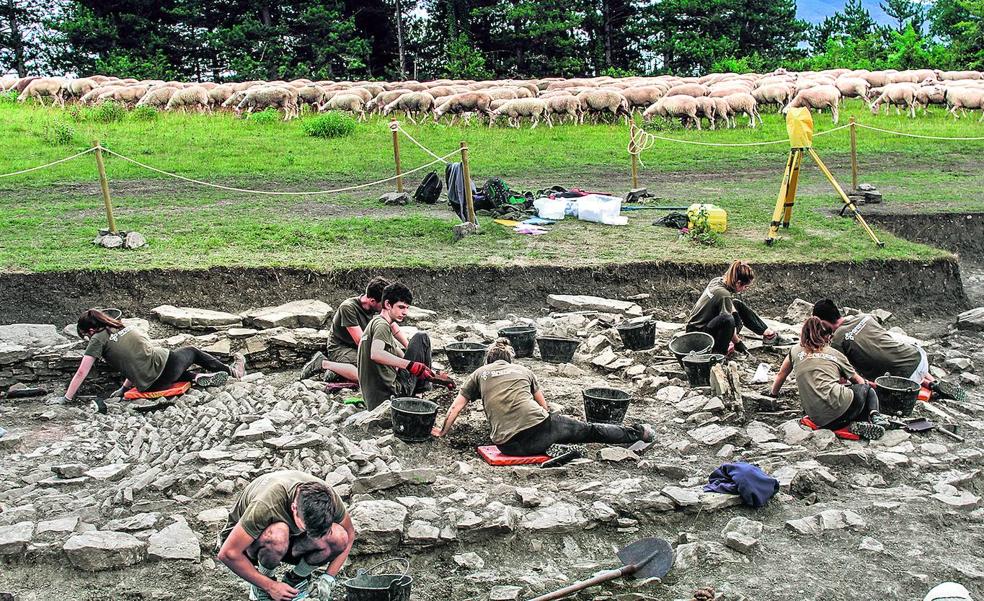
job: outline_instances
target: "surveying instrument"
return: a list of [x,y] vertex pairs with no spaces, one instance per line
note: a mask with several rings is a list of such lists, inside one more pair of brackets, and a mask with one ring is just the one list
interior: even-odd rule
[[808,108],[791,108],[787,113],[786,122],[791,147],[785,168],[783,178],[769,230],[765,243],[771,246],[777,239],[779,227],[789,228],[797,190],[800,169],[805,153],[809,154],[820,170],[826,177],[840,197],[844,205],[841,214],[850,209],[856,219],[875,243],[880,247],[884,246],[859,212],[855,204],[846,194],[812,147],[812,142],[814,133],[812,116]]

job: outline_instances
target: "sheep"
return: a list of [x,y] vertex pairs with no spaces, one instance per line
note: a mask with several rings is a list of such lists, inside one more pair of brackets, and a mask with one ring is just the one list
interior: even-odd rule
[[93,78],[82,78],[67,81],[63,88],[63,95],[66,99],[71,98],[80,98],[100,85]]
[[498,100],[502,99],[509,100],[519,98],[515,90],[511,88],[490,88],[482,91],[489,95],[492,100]]
[[188,88],[183,88],[174,92],[168,102],[165,108],[170,111],[179,109],[183,112],[186,112],[188,108],[194,108],[201,113],[207,112],[212,113],[211,108],[209,105],[209,98],[207,90],[200,86],[193,86]]
[[756,128],[756,117],[761,125],[763,122],[757,107],[758,103],[753,95],[748,93],[737,93],[724,97],[724,100],[727,105],[731,114],[744,113],[749,119],[749,127]]
[[161,86],[149,90],[136,104],[137,107],[146,106],[158,109],[165,109],[172,95],[179,89],[171,86]]
[[793,86],[787,83],[775,83],[754,89],[751,93],[759,105],[768,105],[773,104],[777,105],[777,110],[781,110],[795,95]]
[[0,78],[0,93],[5,92],[15,86],[19,79],[16,75],[6,75],[1,77]]
[[572,125],[578,123],[580,116],[580,102],[574,95],[568,94],[559,94],[543,98],[547,105],[548,115],[552,126],[552,116],[556,115],[558,119],[558,124],[562,122],[564,116],[570,116]]
[[124,87],[124,86],[115,85],[109,84],[111,85],[104,85],[93,89],[89,92],[85,94],[79,99],[78,103],[85,106],[96,104],[101,96],[108,93],[110,94],[117,89]]
[[936,84],[932,85],[924,85],[919,87],[915,93],[915,105],[922,108],[923,114],[926,114],[929,105],[946,105],[946,100],[945,96],[946,88],[941,85]]
[[621,93],[626,99],[630,111],[637,109],[643,110],[657,101],[663,96],[666,90],[662,87],[658,86],[635,86],[623,89]]
[[306,105],[312,106],[316,110],[320,111],[321,108],[328,99],[328,92],[321,87],[313,84],[306,84],[299,87],[291,86],[297,90],[299,106],[301,110]]
[[836,86],[830,85],[822,85],[816,87],[804,90],[800,92],[783,108],[782,112],[786,113],[789,109],[799,107],[805,107],[822,111],[825,107],[831,110],[834,124],[837,124],[839,120],[839,103],[841,95]]
[[10,89],[14,89],[19,94],[23,93],[30,83],[40,78],[36,76],[29,76],[21,78],[17,81],[17,83]]
[[[722,97],[708,97],[715,103],[715,114],[718,119],[723,119],[725,122],[725,127],[735,127],[736,121],[734,118],[734,112],[726,99]],[[754,124],[754,119],[752,121]]]
[[255,110],[263,110],[268,108],[283,109],[285,122],[300,115],[299,96],[297,89],[284,85],[269,85],[254,88],[247,91],[245,95],[236,107],[236,113],[241,116],[244,108],[248,116]]
[[959,118],[956,112],[959,108],[963,113],[968,109],[972,110],[979,109],[983,112],[980,121],[984,120],[984,89],[980,89],[969,87],[947,87],[945,93],[945,100],[950,107],[948,112],[952,114],[955,118]]
[[580,92],[576,97],[580,103],[581,112],[580,121],[583,125],[585,113],[593,113],[597,122],[605,112],[611,113],[613,122],[622,114],[628,122],[630,114],[628,108],[628,103],[624,96],[618,92],[601,90],[589,90]]
[[669,97],[679,95],[691,96],[692,97],[706,96],[710,91],[708,87],[700,84],[681,84],[670,88],[665,94],[664,96]]
[[232,93],[229,98],[224,101],[220,106],[220,108],[234,110],[247,94],[249,90],[240,90]]
[[146,94],[150,86],[138,84],[134,85],[124,86],[114,91],[112,95],[106,99],[121,103],[127,107],[136,105],[142,97]]
[[369,113],[374,113],[381,112],[385,106],[397,99],[402,95],[414,91],[407,88],[394,88],[382,92],[375,97],[365,105],[365,110]]
[[897,112],[899,106],[905,106],[911,119],[915,117],[915,98],[917,86],[911,83],[896,83],[886,85],[882,93],[870,104],[871,114],[876,115],[880,112],[880,107],[883,103],[896,106]]
[[529,117],[531,121],[531,129],[535,128],[538,124],[541,117],[546,116],[548,126],[552,127],[547,105],[545,100],[533,98],[525,98],[519,99],[509,100],[499,108],[493,111],[490,120],[490,124],[501,115],[507,115],[509,123],[518,129],[522,117]]
[[867,80],[859,77],[839,77],[835,82],[835,86],[840,91],[842,98],[867,98],[869,92],[871,87]]
[[388,115],[394,111],[403,111],[406,116],[412,123],[416,124],[415,115],[434,111],[435,101],[433,96],[426,92],[409,92],[401,95],[390,103],[385,106],[382,112],[384,116]]
[[235,92],[235,87],[229,84],[224,84],[215,87],[208,91],[209,101],[211,106],[216,107],[222,106],[224,102],[230,98]]
[[715,99],[704,96],[694,97],[697,107],[697,129],[700,129],[700,118],[707,118],[709,124],[709,128],[713,130],[716,126],[717,110]]
[[349,112],[356,114],[359,120],[366,120],[365,106],[366,102],[361,95],[345,93],[336,94],[330,98],[324,106],[324,110],[337,110]]
[[444,114],[451,113],[451,124],[453,124],[457,115],[467,112],[479,112],[491,120],[492,114],[490,107],[492,99],[489,95],[483,92],[467,92],[447,97],[442,103],[435,107],[433,112],[435,122],[439,121]]
[[733,85],[725,85],[727,86],[711,87],[707,97],[716,98],[723,98],[732,94],[743,93],[751,93],[751,88],[747,86]]
[[351,87],[346,90],[346,94],[354,94],[362,97],[363,103],[367,103],[372,100],[375,95],[367,89],[363,87]]
[[644,111],[643,118],[645,122],[650,122],[655,115],[668,120],[675,118],[680,118],[682,123],[687,123],[688,120],[697,123],[697,130],[701,129],[700,121],[697,116],[698,109],[696,98],[683,95],[668,97],[664,97]]
[[964,80],[982,80],[982,73],[978,71],[940,71],[937,78],[943,81]]
[[17,99],[19,103],[31,98],[36,98],[39,103],[44,107],[44,98],[49,96],[52,100],[52,106],[56,103],[63,107],[65,102],[62,93],[63,88],[66,81],[64,78],[56,77],[50,78],[39,78],[30,82],[20,94]]

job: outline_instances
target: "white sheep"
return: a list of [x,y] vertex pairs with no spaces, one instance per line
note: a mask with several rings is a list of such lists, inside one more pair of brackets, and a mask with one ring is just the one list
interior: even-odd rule
[[859,77],[842,76],[837,79],[834,84],[841,93],[842,98],[860,98],[865,99],[867,98],[871,87],[867,80]]
[[164,109],[173,95],[179,88],[168,86],[161,86],[148,90],[136,104],[137,107],[147,106],[157,109]]
[[212,112],[209,103],[208,91],[204,87],[198,86],[193,86],[176,90],[169,100],[165,110],[180,110],[185,113],[189,108],[193,108],[201,113]]
[[44,98],[52,98],[52,104],[56,103],[64,107],[64,98],[62,93],[66,80],[60,77],[46,77],[44,78],[38,78],[30,82],[24,89],[17,98],[18,102],[22,102],[32,98],[37,99],[38,103],[44,106]]
[[562,123],[565,116],[570,117],[571,124],[577,124],[580,119],[580,102],[574,95],[568,94],[558,94],[543,98],[547,105],[548,115],[552,126],[552,117],[557,115],[558,123]]
[[717,113],[717,106],[715,99],[705,96],[694,97],[697,107],[697,114],[698,118],[697,123],[697,129],[700,129],[700,118],[707,118],[709,127],[712,130],[716,128]]
[[701,84],[693,83],[691,84],[682,84],[671,87],[665,94],[666,97],[681,95],[694,97],[707,96],[710,91],[709,87]]
[[893,83],[885,86],[882,92],[870,105],[871,114],[876,115],[879,113],[881,104],[885,104],[896,107],[898,113],[898,106],[904,106],[912,119],[915,117],[915,98],[918,87],[912,83]]
[[753,95],[748,93],[735,93],[727,96],[723,99],[728,106],[730,114],[735,114],[744,113],[749,119],[749,127],[756,128],[756,117],[761,125],[763,122],[757,107],[758,103]]
[[980,89],[971,87],[953,87],[947,86],[945,93],[945,100],[950,107],[948,112],[954,116],[954,118],[960,118],[955,111],[959,110],[964,113],[968,110],[982,110],[982,115],[979,121],[984,120],[984,89]]
[[635,112],[636,109],[643,110],[662,98],[666,91],[665,87],[657,86],[634,86],[622,89],[621,94],[626,99],[630,111]]
[[491,124],[492,113],[490,107],[492,99],[489,95],[483,92],[467,92],[446,97],[442,101],[438,103],[434,110],[434,118],[435,122],[439,121],[443,115],[450,113],[452,115],[450,124],[453,124],[456,117],[467,112],[476,112],[484,115],[489,119]]
[[542,117],[546,116],[548,126],[552,127],[546,100],[535,98],[523,98],[519,99],[507,100],[502,106],[492,112],[490,123],[495,120],[501,115],[506,115],[510,124],[518,128],[523,117],[528,117],[531,122],[531,129],[535,128]]
[[414,117],[433,112],[435,105],[435,100],[433,96],[427,92],[407,92],[398,97],[383,108],[382,115],[386,116],[395,111],[402,111],[409,120],[416,125],[417,121]]
[[755,88],[751,93],[759,105],[768,105],[775,104],[777,107],[777,111],[782,109],[795,95],[794,86],[788,83],[775,83]]
[[605,90],[589,90],[580,92],[577,96],[581,110],[580,123],[583,123],[585,114],[591,113],[595,118],[596,124],[606,112],[611,114],[613,123],[621,114],[628,121],[630,115],[627,101],[623,95],[618,92]]
[[366,120],[365,106],[366,102],[361,95],[344,92],[336,94],[330,98],[324,106],[324,110],[336,110],[348,112],[355,114],[360,121]]
[[403,87],[385,90],[376,96],[365,105],[366,112],[371,114],[381,112],[387,105],[406,93],[413,92],[408,88]]
[[834,124],[837,124],[839,120],[839,109],[840,93],[836,86],[830,85],[822,85],[800,91],[781,111],[786,114],[790,108],[805,107],[821,111],[826,108],[830,108],[832,115]]
[[698,111],[697,101],[694,97],[682,95],[667,97],[665,96],[653,105],[646,109],[643,114],[643,118],[645,122],[650,122],[655,115],[667,120],[678,118],[685,124],[689,121],[695,122],[699,130],[701,127],[700,121],[697,115]]

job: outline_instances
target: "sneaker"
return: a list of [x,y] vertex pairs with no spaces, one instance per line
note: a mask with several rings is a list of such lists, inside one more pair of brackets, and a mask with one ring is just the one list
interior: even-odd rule
[[298,594],[294,597],[293,601],[300,601],[309,597],[311,585],[311,577],[297,575],[292,569],[283,576],[282,581],[297,590]]
[[865,440],[877,440],[883,437],[885,433],[885,428],[879,425],[869,422],[858,421],[851,424],[849,431],[854,434]]
[[943,399],[949,399],[957,401],[963,401],[966,397],[966,391],[958,385],[953,383],[940,380],[936,380],[931,384],[930,389]]
[[777,333],[775,333],[769,337],[762,336],[762,342],[764,346],[789,346],[793,344],[793,341],[789,339],[784,337]]
[[273,601],[269,594],[266,591],[255,585],[250,585],[250,589],[249,598],[250,601]]
[[237,379],[242,379],[246,374],[246,361],[245,356],[241,353],[236,353],[233,355],[234,361],[231,368],[233,377]]
[[569,444],[552,444],[547,450],[545,454],[551,457],[559,457],[568,453],[575,453],[584,458],[587,454],[587,448],[581,445]]
[[878,412],[873,412],[870,416],[869,421],[874,425],[882,427],[886,430],[892,427],[892,424],[889,418],[885,415]]
[[305,364],[301,371],[299,379],[302,380],[309,379],[315,375],[323,371],[322,363],[326,360],[326,356],[321,352],[319,351]]
[[653,442],[655,439],[655,432],[651,425],[647,424],[640,424],[636,427],[640,432],[640,439],[642,442],[649,443]]
[[229,378],[229,374],[225,372],[215,372],[217,373],[203,374],[196,377],[194,384],[200,387],[204,387],[221,386],[225,385]]
[[107,405],[104,400],[99,398],[95,398],[92,402],[95,411],[100,414],[108,414],[108,409]]

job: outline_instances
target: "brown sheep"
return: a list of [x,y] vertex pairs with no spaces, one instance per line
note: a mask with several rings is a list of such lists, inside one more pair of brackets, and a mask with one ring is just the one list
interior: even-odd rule
[[407,88],[396,88],[383,91],[365,105],[365,110],[369,113],[379,113],[390,103],[397,99],[402,95],[414,91]]

